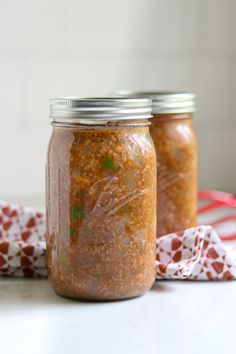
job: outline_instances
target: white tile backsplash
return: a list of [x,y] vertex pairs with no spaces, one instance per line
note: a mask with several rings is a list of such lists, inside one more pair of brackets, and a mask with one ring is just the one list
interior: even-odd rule
[[[200,59],[196,56],[191,58],[187,58],[159,59],[157,55],[150,58],[143,58],[139,59],[131,58],[123,63],[124,70],[121,65],[116,66],[120,72],[120,77],[119,82],[125,87],[132,89],[139,89],[141,86],[143,89],[178,90],[188,90],[196,93],[197,97],[197,112],[198,120],[202,121],[198,123],[204,126],[206,121],[211,122],[212,126],[223,120],[228,121],[231,111],[229,103],[229,87],[230,83],[229,70],[229,63],[221,59]],[[109,70],[108,80],[114,87],[114,79],[111,70]],[[110,68],[113,66],[110,63]]]
[[[229,107],[230,111],[229,113],[230,119],[233,124],[233,128],[235,132],[236,130],[236,60],[234,60],[229,63],[229,70],[228,68],[229,74],[230,85],[229,100]],[[227,128],[230,129],[230,127]]]
[[49,58],[31,58],[29,64],[29,127],[43,129],[49,124],[48,118],[49,114],[49,99],[53,97],[68,96],[90,96],[105,95],[108,91],[109,86],[107,85],[106,80],[110,80],[114,76],[117,80],[118,75],[121,71],[116,65],[113,70],[108,72],[107,65],[107,61],[94,58],[81,59],[71,56],[61,56],[63,57]]
[[1,129],[16,128],[20,129],[26,127],[28,115],[28,92],[27,88],[28,84],[28,60],[24,58],[8,58],[0,56],[0,91],[1,113],[1,120],[0,118]]
[[216,120],[228,119],[230,113],[229,100],[229,84],[228,65],[227,61],[220,59],[221,60],[215,59],[206,59],[197,60],[192,63],[191,73],[189,73],[190,77],[192,73],[192,79],[193,89],[197,96],[198,117],[202,120],[202,126],[206,120],[211,120],[213,126]]
[[24,131],[10,130],[0,131],[1,170],[0,177],[0,198],[4,198],[5,196],[24,195],[30,195],[35,196],[44,195],[44,185],[45,165],[47,146],[51,131],[49,125],[48,128],[43,131],[31,130]]
[[79,95],[85,96],[110,94],[121,88],[140,89],[156,89],[189,90],[197,93],[197,110],[195,120],[199,144],[199,164],[200,188],[208,187],[232,191],[236,191],[236,144],[236,40],[236,0],[124,0],[116,1],[110,0],[90,1],[78,0],[4,1],[0,0],[0,101],[1,105],[0,134],[1,167],[0,182],[0,197],[23,201],[32,199],[32,204],[44,199],[44,164],[46,157],[46,148],[50,133],[49,118],[49,97]]
[[235,175],[236,167],[236,135],[235,131],[231,132],[208,132],[205,136],[204,149],[202,149],[201,160],[201,181],[205,188],[210,188],[228,191],[235,191],[236,187],[236,173]]
[[236,28],[235,24],[236,10],[236,0],[205,0],[205,6],[206,16],[207,22],[205,42],[206,48],[209,50],[222,51],[226,53],[236,53]]
[[24,0],[16,1],[18,0],[5,1],[1,0],[0,21],[0,48],[38,48],[46,50],[48,48],[60,48],[64,47],[65,41],[65,23],[64,0]]
[[83,1],[72,0],[66,2],[66,29],[67,33],[66,42],[68,48],[77,48],[81,50],[88,50],[94,52],[112,51],[116,52],[136,49],[143,50],[167,50],[196,49],[197,20],[197,0],[180,0],[176,1],[170,0],[128,0],[112,1],[108,0],[92,1],[93,0]]

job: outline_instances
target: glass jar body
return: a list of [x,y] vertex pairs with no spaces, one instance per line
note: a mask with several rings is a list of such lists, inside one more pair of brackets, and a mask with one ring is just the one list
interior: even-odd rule
[[152,124],[150,128],[151,135],[153,139],[157,155],[157,237],[162,235],[192,227],[196,225],[197,202],[197,151],[195,134],[192,124],[192,113],[176,114],[153,114]]
[[53,132],[48,151],[47,174],[47,247],[49,280],[57,293],[68,297],[98,300],[107,300],[127,298],[140,295],[149,290],[155,280],[156,228],[156,160],[155,149],[149,134],[149,127],[131,127],[127,126],[93,127],[71,126],[54,126]]

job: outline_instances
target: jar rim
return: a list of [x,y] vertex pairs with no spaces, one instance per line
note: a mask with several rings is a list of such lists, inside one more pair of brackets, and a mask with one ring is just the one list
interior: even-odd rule
[[147,119],[151,118],[151,99],[147,97],[84,97],[86,98],[78,97],[63,97],[59,98],[54,98],[50,100],[50,117],[55,121],[76,121],[81,120],[89,122],[90,120],[103,122],[116,121]]
[[190,113],[195,111],[195,103],[196,95],[190,92],[172,91],[141,91],[121,90],[116,93],[121,97],[146,97],[152,100],[152,114],[185,113]]

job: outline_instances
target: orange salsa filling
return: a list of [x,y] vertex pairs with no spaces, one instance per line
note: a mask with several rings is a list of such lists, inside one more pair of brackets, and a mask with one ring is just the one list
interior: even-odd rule
[[157,157],[157,237],[163,235],[188,228],[196,225],[197,191],[197,162],[196,141],[192,124],[192,113],[186,113],[184,114],[156,114],[152,120],[152,124],[150,128],[151,135],[156,149]]
[[49,278],[55,291],[62,295],[76,298],[99,299],[112,299],[125,298],[140,295],[151,287],[155,278],[156,197],[156,159],[155,150],[150,136],[148,127],[129,127],[89,128],[63,127],[55,126],[49,148],[47,170],[47,207],[48,225],[47,246]]

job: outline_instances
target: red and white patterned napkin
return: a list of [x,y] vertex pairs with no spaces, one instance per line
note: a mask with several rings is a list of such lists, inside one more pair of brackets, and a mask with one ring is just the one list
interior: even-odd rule
[[17,205],[9,204],[0,200],[0,275],[5,276],[12,276],[17,277],[21,276],[26,277],[42,277],[47,276],[46,260],[45,253],[46,248],[45,233],[45,217],[43,213],[29,208],[21,207]]
[[208,225],[203,225],[196,227],[187,229],[183,232],[175,233],[163,236],[157,240],[157,279],[180,279],[203,280],[229,280],[236,279],[236,264],[224,247],[222,242],[213,227]]
[[[195,228],[191,228],[179,233],[175,233],[163,236],[157,240],[157,272],[156,279],[181,279],[204,280],[227,280],[236,279],[236,264],[233,259],[224,247],[222,242],[215,231],[211,226],[206,226],[202,225]],[[47,277],[47,272],[46,262],[45,219],[44,214],[30,208],[26,208],[0,201],[0,275],[17,277],[21,276],[26,277]]]

